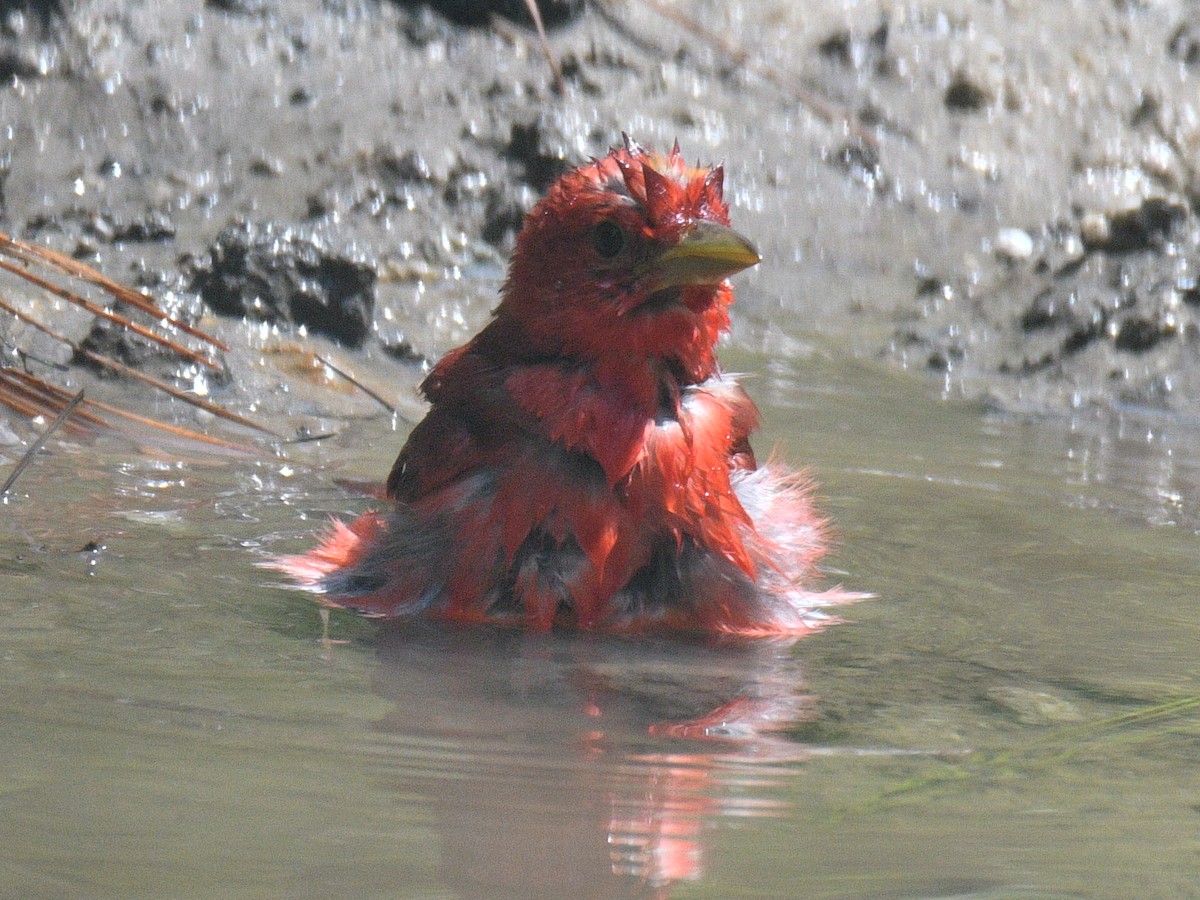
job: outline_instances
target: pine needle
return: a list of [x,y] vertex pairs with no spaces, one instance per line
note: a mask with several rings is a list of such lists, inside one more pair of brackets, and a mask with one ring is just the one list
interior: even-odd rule
[[[132,425],[146,427],[185,441],[245,454],[258,454],[258,447],[235,442],[191,429],[137,414],[103,402],[89,399],[84,401],[72,418],[64,427],[83,434],[92,434],[104,430],[118,430],[111,419],[118,418]],[[31,418],[59,414],[71,396],[69,392],[28,373],[9,368],[0,368],[0,404]]]
[[168,349],[188,360],[205,366],[216,371],[221,371],[221,366],[203,355],[169,338],[160,335],[126,317],[100,306],[69,290],[53,283],[10,262],[0,259],[0,270],[9,271],[42,289],[83,309],[93,315],[113,322],[153,343]]
[[[114,281],[91,267],[48,248],[22,241],[0,231],[0,254],[5,254],[33,265],[40,264],[98,287],[116,299],[152,316],[157,320],[165,323],[222,351],[229,351],[228,345],[204,331],[165,313],[150,296]],[[22,277],[29,279],[30,274],[23,271],[15,271]]]
[[337,366],[321,355],[316,355],[315,359],[337,375],[344,379],[356,388],[378,403],[393,416],[398,414],[396,408],[378,393],[368,387],[352,375]]
[[524,0],[529,11],[538,35],[542,51],[550,68],[554,80],[556,93],[562,96],[565,92],[565,85],[561,70],[554,57],[547,38],[539,8],[535,0]]
[[5,496],[16,481],[49,439],[67,420],[84,399],[84,391],[80,390],[62,410],[41,435],[33,442],[0,488],[0,497]]
[[[550,47],[543,25],[542,19],[535,0],[524,0],[538,35],[541,51],[553,76],[555,93],[561,96],[565,93],[565,83],[560,69]],[[524,34],[499,15],[493,13],[490,18],[491,28],[513,45],[529,45]]]
[[[0,403],[9,408],[31,419],[39,417],[51,417],[59,415],[71,397],[71,393],[42,380],[31,374],[10,368],[0,368]],[[109,427],[109,423],[88,411],[91,401],[87,401],[79,408],[70,421],[61,426],[64,430],[80,435],[92,434]]]
[[77,354],[99,365],[148,385],[177,399],[204,410],[216,416],[276,438],[282,437],[274,431],[193,394],[182,390],[130,367],[116,360],[82,347],[27,313],[23,312],[0,297],[0,309],[69,347]]

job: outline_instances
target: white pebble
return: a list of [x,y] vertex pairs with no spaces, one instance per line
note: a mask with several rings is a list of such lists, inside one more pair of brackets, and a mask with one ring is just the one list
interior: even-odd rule
[[1016,228],[1003,228],[998,231],[995,239],[994,246],[996,253],[1011,260],[1018,261],[1029,259],[1033,255],[1034,249],[1034,240],[1026,231]]

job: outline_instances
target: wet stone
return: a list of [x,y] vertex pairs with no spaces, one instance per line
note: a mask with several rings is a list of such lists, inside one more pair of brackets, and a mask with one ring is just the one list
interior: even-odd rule
[[206,0],[205,5],[210,8],[217,9],[230,14],[245,16],[263,16],[273,11],[273,6],[265,0]]
[[461,205],[484,197],[489,187],[489,180],[486,172],[467,165],[462,165],[450,172],[443,194],[443,200],[447,205],[452,207]]
[[1061,346],[1062,354],[1068,356],[1079,352],[1104,334],[1105,319],[1101,316],[1100,318],[1074,328],[1063,341]]
[[1063,320],[1063,312],[1064,306],[1059,299],[1051,290],[1047,289],[1037,296],[1023,313],[1020,319],[1021,328],[1027,332],[1054,326]]
[[509,139],[502,155],[524,167],[524,180],[543,194],[555,180],[569,168],[565,151],[565,141],[544,127],[540,121],[536,120],[530,123],[513,123]]
[[964,358],[964,348],[959,344],[951,344],[943,348],[937,349],[930,353],[926,360],[926,368],[935,372],[945,372],[951,370],[955,364]]
[[1002,228],[998,232],[994,242],[995,252],[1002,258],[1015,262],[1029,259],[1033,255],[1035,248],[1034,240],[1026,231],[1016,228]]
[[1114,340],[1117,349],[1135,352],[1144,352],[1150,350],[1168,335],[1170,331],[1161,324],[1147,318],[1137,317],[1131,317],[1124,320],[1120,325]]
[[13,79],[30,79],[51,75],[58,67],[55,54],[46,54],[42,45],[61,42],[66,32],[61,27],[65,12],[63,0],[0,0],[0,81],[7,82]]
[[428,362],[427,357],[415,348],[407,338],[397,336],[393,339],[383,341],[381,347],[388,356],[400,362],[408,364],[424,364]]
[[1081,302],[1076,291],[1065,292],[1048,288],[1042,291],[1033,299],[1020,318],[1021,329],[1026,333],[1057,327],[1070,327],[1076,332],[1095,333],[1102,330],[1107,320],[1107,314],[1104,308],[1096,302]]
[[404,150],[394,147],[382,147],[376,149],[372,156],[372,167],[382,180],[404,183],[422,182],[431,181],[431,170],[422,156],[413,150]]
[[889,32],[889,23],[886,17],[881,20],[878,27],[865,37],[853,35],[848,29],[839,29],[832,32],[816,45],[817,53],[823,58],[852,69],[863,69],[872,63],[875,74],[888,75],[893,67],[892,61],[885,55]]
[[1182,301],[1187,304],[1194,306],[1200,306],[1200,279],[1196,278],[1181,278],[1176,282],[1175,289]]
[[376,272],[367,263],[336,252],[314,234],[271,224],[242,223],[227,226],[219,235],[206,260],[194,263],[190,289],[198,293],[207,305],[219,314],[304,326],[349,346],[360,346],[369,334],[374,311]]
[[175,238],[176,230],[169,216],[164,211],[150,210],[128,221],[112,221],[110,231],[111,241],[115,243],[124,242],[141,243],[166,241]]
[[884,191],[887,187],[887,180],[882,168],[878,152],[873,148],[860,141],[850,141],[838,147],[836,151],[826,156],[826,160],[835,168],[845,173],[854,181],[870,189]]
[[985,88],[973,81],[963,74],[959,74],[951,82],[946,89],[943,100],[947,109],[953,112],[977,112],[989,105],[992,101],[991,93]]
[[949,283],[943,279],[930,275],[918,275],[915,291],[916,297],[941,297],[947,299],[952,295],[953,289]]
[[485,210],[482,234],[484,240],[494,245],[502,245],[509,236],[515,236],[523,223],[525,216],[532,204],[532,199],[513,189],[507,183],[497,186],[490,186],[485,193]]
[[1100,214],[1095,213],[1085,216],[1081,224],[1081,237],[1085,248],[1090,251],[1101,251],[1111,253],[1126,253],[1155,248],[1161,245],[1173,229],[1188,216],[1185,206],[1165,198],[1148,198],[1139,205],[1130,209]]
[[821,56],[848,66],[853,65],[852,42],[850,32],[844,29],[839,29],[831,34],[817,45],[818,52]]
[[142,369],[156,356],[166,359],[175,359],[173,355],[137,337],[125,329],[105,319],[97,319],[72,356],[72,363],[91,369],[102,378],[116,377],[116,373],[110,368],[94,362],[84,351],[89,351],[115,360],[131,368]]

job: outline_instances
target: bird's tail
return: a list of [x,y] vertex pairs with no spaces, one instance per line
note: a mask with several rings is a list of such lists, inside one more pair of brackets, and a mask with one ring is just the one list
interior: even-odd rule
[[296,587],[322,594],[327,592],[327,579],[333,574],[352,568],[360,563],[386,529],[386,520],[379,513],[372,511],[361,515],[348,524],[336,518],[332,519],[329,528],[322,537],[318,546],[303,554],[278,556],[259,563],[263,567],[283,572],[293,581]]
[[870,598],[870,594],[848,591],[840,587],[815,591],[810,585],[820,577],[819,562],[829,548],[829,522],[817,512],[812,501],[812,482],[807,473],[790,471],[773,458],[757,470],[735,472],[733,487],[755,526],[744,535],[759,566],[754,591],[736,591],[736,602],[728,598],[714,607],[721,615],[713,615],[707,626],[712,630],[748,637],[796,637],[841,621],[826,609]]

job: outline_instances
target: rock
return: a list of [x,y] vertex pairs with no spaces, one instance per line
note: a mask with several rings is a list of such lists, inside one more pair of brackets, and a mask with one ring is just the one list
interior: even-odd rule
[[887,177],[883,171],[878,151],[858,139],[844,143],[832,152],[823,151],[825,161],[837,169],[845,173],[855,182],[874,191],[885,192],[888,188]]
[[1028,259],[1033,255],[1035,247],[1033,238],[1026,231],[1016,228],[1002,228],[998,232],[994,241],[994,248],[996,253],[1003,258],[1013,261],[1023,261]]
[[1180,60],[1189,67],[1200,67],[1200,27],[1193,20],[1179,25],[1172,35],[1168,43],[1168,51],[1170,55]]
[[193,273],[190,287],[217,313],[304,326],[349,346],[360,347],[370,332],[374,312],[376,273],[367,263],[333,251],[324,241],[313,234],[269,223],[261,224],[242,222],[225,227],[208,253],[210,258]]
[[988,90],[960,72],[949,84],[943,96],[943,101],[946,108],[952,112],[967,113],[980,111],[993,102],[993,96]]
[[1021,723],[1031,725],[1046,725],[1061,724],[1082,721],[1084,716],[1073,703],[1050,693],[1012,686],[994,688],[987,692],[988,699],[1011,714]]
[[176,230],[167,213],[157,210],[150,210],[128,221],[112,221],[111,242],[125,242],[140,243],[165,241],[175,237]]
[[1185,206],[1170,199],[1151,197],[1130,208],[1112,212],[1087,214],[1081,220],[1079,232],[1086,250],[1113,253],[1126,253],[1155,248],[1165,240],[1173,228],[1187,217],[1187,210]]
[[553,182],[572,165],[567,158],[567,140],[563,135],[545,126],[540,118],[527,124],[514,123],[511,128],[509,140],[503,154],[508,159],[521,165],[524,170],[524,180],[540,193],[544,193]]
[[1170,334],[1170,330],[1161,323],[1142,317],[1129,317],[1119,324],[1114,339],[1114,344],[1117,349],[1135,352],[1144,352],[1149,350]]

